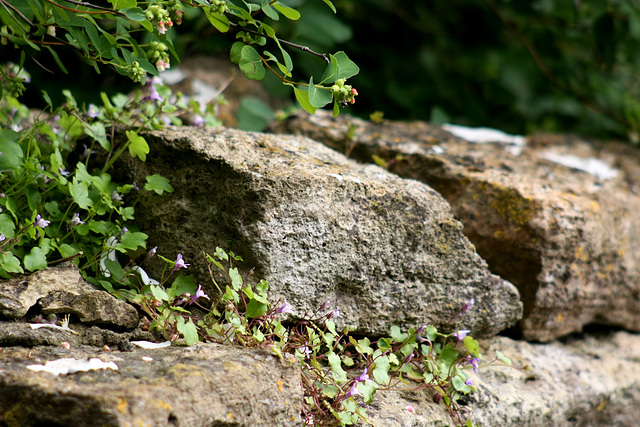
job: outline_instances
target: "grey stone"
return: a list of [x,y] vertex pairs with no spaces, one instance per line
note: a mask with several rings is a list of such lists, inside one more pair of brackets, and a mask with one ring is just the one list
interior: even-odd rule
[[[66,349],[49,347],[25,348],[16,347],[3,349],[0,353],[0,424],[14,426],[63,425],[86,426],[135,426],[140,425],[193,427],[198,426],[299,426],[302,395],[300,385],[300,372],[297,366],[286,364],[266,352],[212,344],[200,344],[191,348],[172,347],[154,350],[137,349],[131,352],[103,352],[84,347]],[[115,363],[117,370],[105,369],[56,376],[47,372],[36,372],[26,368],[31,365],[40,365],[64,358],[85,359],[97,358],[106,363]]]
[[[296,116],[282,123],[279,130],[309,136],[339,151],[348,150],[353,158],[372,163],[374,155],[388,163],[389,170],[405,178],[417,179],[430,185],[451,203],[456,215],[464,224],[464,231],[494,273],[518,286],[524,305],[524,316],[520,326],[525,339],[547,341],[581,329],[591,322],[640,331],[640,229],[640,167],[640,150],[625,144],[590,142],[573,137],[541,135],[529,137],[527,146],[506,146],[500,143],[472,144],[437,127],[421,122],[407,123],[387,122],[377,124],[343,116],[335,118],[320,112],[314,116]],[[560,165],[548,159],[573,162],[571,167]]]
[[58,266],[39,271],[27,276],[17,276],[7,281],[0,282],[0,318],[15,319],[25,316],[30,309],[36,306],[42,314],[74,314],[83,322],[129,328],[137,326],[139,318],[136,309],[131,305],[112,296],[107,292],[95,289],[92,285],[83,280],[76,265],[72,263],[65,263]]
[[[357,331],[371,335],[388,334],[390,326],[417,327],[426,323],[450,330],[457,328],[471,329],[476,336],[490,336],[514,323],[522,313],[519,296],[512,284],[489,273],[485,263],[462,233],[462,224],[453,218],[448,203],[429,187],[416,181],[401,179],[376,166],[361,166],[311,139],[245,132],[221,128],[209,130],[170,128],[145,134],[152,153],[144,164],[134,160],[118,168],[122,171],[132,171],[134,182],[144,182],[146,175],[157,173],[170,178],[176,193],[159,196],[144,191],[136,207],[137,224],[149,235],[150,246],[159,245],[158,252],[170,257],[181,253],[191,266],[188,272],[211,291],[202,252],[213,253],[217,245],[244,256],[244,270],[255,267],[254,277],[269,280],[272,297],[287,299],[298,316],[315,311],[329,298],[328,311],[338,307],[346,322],[356,326]],[[476,305],[464,316],[453,318],[472,297]],[[147,271],[159,278],[162,266],[154,268],[143,266]]]

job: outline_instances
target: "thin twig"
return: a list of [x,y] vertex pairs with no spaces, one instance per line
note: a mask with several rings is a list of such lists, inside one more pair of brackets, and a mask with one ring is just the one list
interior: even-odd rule
[[11,17],[21,28],[24,32],[28,32],[21,24],[13,15],[9,9],[8,11],[9,8],[18,15],[27,23],[29,24],[30,28],[34,28],[36,26],[28,19],[16,8],[10,4],[6,3],[4,0],[0,0],[0,1]]

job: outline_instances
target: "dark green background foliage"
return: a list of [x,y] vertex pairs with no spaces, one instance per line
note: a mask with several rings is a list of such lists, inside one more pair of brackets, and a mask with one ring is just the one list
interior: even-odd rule
[[[548,0],[526,1],[492,0],[336,0],[337,16],[321,0],[292,0],[287,3],[301,11],[302,18],[294,23],[284,20],[271,23],[281,38],[327,53],[344,50],[360,68],[360,74],[348,81],[359,91],[358,101],[346,111],[366,117],[375,110],[384,111],[385,118],[430,120],[438,124],[446,121],[473,126],[490,126],[514,133],[529,133],[537,131],[572,132],[599,137],[635,138],[640,126],[640,54],[640,2],[636,0]],[[171,30],[179,54],[187,56],[199,53],[228,54],[234,35],[219,36],[202,14]],[[295,65],[294,77],[301,81],[308,80],[309,75],[320,76],[326,64],[320,58],[289,48]],[[84,70],[79,59],[73,72],[82,77],[66,79],[69,85],[78,84],[75,93],[86,91],[90,69]],[[292,97],[290,88],[283,87],[277,79],[267,79],[266,83],[273,91]],[[115,84],[114,76],[106,73],[108,86]],[[53,81],[43,77],[41,84]],[[28,71],[37,72],[31,63]]]

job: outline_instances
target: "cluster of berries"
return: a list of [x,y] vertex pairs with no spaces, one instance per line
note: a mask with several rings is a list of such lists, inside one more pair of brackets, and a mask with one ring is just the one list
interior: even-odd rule
[[153,23],[156,23],[158,32],[160,34],[165,34],[168,28],[170,28],[173,26],[173,22],[170,16],[170,13],[161,5],[155,4],[148,7],[145,13],[147,20]]
[[156,42],[155,41],[150,43],[148,52],[147,53],[147,58],[150,62],[155,63],[156,67],[159,72],[165,71],[165,70],[170,68],[170,61],[168,51],[168,47],[164,43]]
[[336,101],[340,102],[343,107],[345,107],[349,104],[355,104],[355,98],[358,94],[357,90],[348,85],[345,84],[345,79],[337,79],[331,89],[333,94]]
[[223,14],[229,11],[229,8],[225,0],[214,0],[212,2],[211,0],[210,12],[219,14]]

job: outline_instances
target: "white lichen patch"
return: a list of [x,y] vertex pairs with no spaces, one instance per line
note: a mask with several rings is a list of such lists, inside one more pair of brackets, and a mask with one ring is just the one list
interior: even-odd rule
[[114,370],[118,370],[118,366],[113,362],[105,362],[97,358],[92,358],[88,360],[80,360],[73,358],[62,358],[54,361],[48,361],[43,365],[28,365],[27,369],[34,371],[38,371],[47,372],[56,375],[72,374],[78,372],[84,372],[92,370],[104,370],[109,369]]
[[564,166],[574,169],[586,172],[597,177],[598,179],[607,180],[612,179],[618,176],[619,171],[609,166],[608,164],[601,160],[593,157],[587,158],[583,158],[573,155],[559,154],[548,151],[539,154],[539,157]]
[[500,143],[507,144],[506,150],[515,156],[519,155],[526,144],[526,139],[520,135],[511,135],[499,130],[485,127],[473,128],[458,125],[448,124],[444,124],[441,129],[445,130],[458,137],[473,143],[481,144],[488,143]]
[[172,344],[171,343],[170,341],[166,341],[161,343],[155,343],[148,341],[131,341],[131,344],[133,344],[139,347],[146,349],[155,349],[168,347]]

